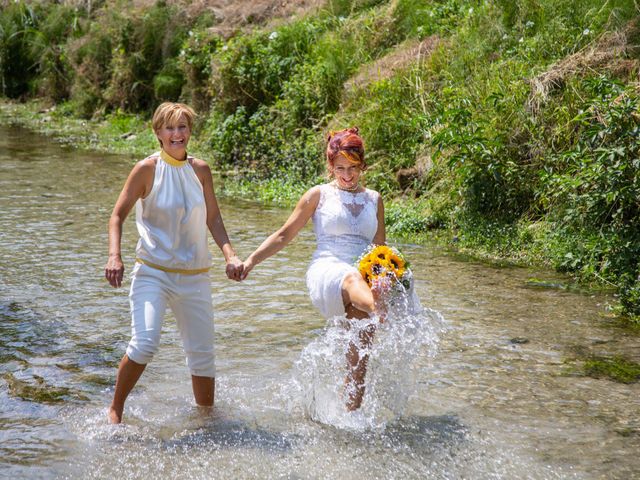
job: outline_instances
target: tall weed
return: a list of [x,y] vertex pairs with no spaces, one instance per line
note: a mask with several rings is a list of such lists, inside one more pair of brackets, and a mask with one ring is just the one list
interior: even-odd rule
[[247,35],[234,37],[218,50],[214,58],[211,82],[216,95],[216,103],[226,114],[232,114],[238,107],[242,106],[252,113],[261,105],[270,105],[282,94],[282,86],[305,59],[311,47],[318,37],[328,26],[327,21],[318,21],[304,20],[284,25],[271,31],[260,31]]
[[11,2],[0,11],[0,93],[10,98],[17,98],[29,93],[31,85],[37,74],[37,59],[33,54],[30,44],[32,33],[38,24],[39,8],[26,2]]

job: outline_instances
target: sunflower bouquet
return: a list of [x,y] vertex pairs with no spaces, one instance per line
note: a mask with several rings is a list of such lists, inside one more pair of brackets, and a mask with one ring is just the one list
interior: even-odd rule
[[405,289],[409,289],[411,282],[411,271],[409,268],[409,263],[401,252],[397,248],[384,245],[370,245],[357,262],[357,267],[360,273],[369,286],[375,281],[384,277],[389,277],[394,285],[400,284]]

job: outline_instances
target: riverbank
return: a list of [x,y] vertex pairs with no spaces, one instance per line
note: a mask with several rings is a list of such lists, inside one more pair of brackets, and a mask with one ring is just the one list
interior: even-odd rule
[[[150,119],[143,116],[123,113],[110,114],[94,120],[79,118],[63,105],[52,105],[38,98],[24,103],[6,100],[0,101],[0,123],[15,123],[50,137],[54,141],[70,147],[121,155],[130,156],[132,164],[158,148],[157,141],[150,128]],[[418,244],[433,242],[458,254],[500,265],[512,265],[516,266],[537,265],[550,267],[537,253],[524,250],[508,254],[495,243],[493,249],[487,246],[472,248],[472,237],[460,238],[459,231],[440,228],[436,225],[429,225],[428,220],[420,217],[418,203],[413,198],[386,198],[387,227],[391,235]],[[211,160],[215,153],[205,138],[198,136],[198,130],[202,128],[202,119],[196,123],[195,132],[190,142],[190,152],[197,157],[205,159],[210,163],[212,170],[221,180],[218,190],[219,195],[250,200],[284,208],[292,207],[304,191],[323,180],[320,176],[306,182],[288,182],[278,178],[268,179],[253,179],[249,170],[219,170]]]
[[[410,198],[386,198],[386,220],[390,236],[407,242],[419,244],[432,244],[453,254],[499,266],[536,266],[553,269],[553,264],[549,259],[549,252],[543,248],[542,242],[549,226],[531,223],[518,227],[493,227],[486,225],[467,223],[465,229],[450,229],[443,225],[435,225],[421,215],[420,202]],[[0,123],[16,123],[51,137],[53,141],[72,147],[113,154],[130,156],[132,164],[157,149],[157,141],[150,129],[150,120],[140,115],[120,113],[106,115],[99,119],[91,120],[76,117],[63,105],[49,105],[43,100],[33,100],[23,103],[6,101],[0,102]],[[219,177],[218,195],[254,201],[284,208],[292,207],[303,192],[313,185],[322,181],[321,176],[309,182],[286,183],[279,179],[252,179],[250,171],[216,170],[216,164],[209,161],[215,175]],[[606,282],[581,282],[567,275],[567,282],[546,287],[585,291],[614,292],[616,286]],[[215,154],[205,138],[199,137],[197,130],[203,128],[200,120],[190,144],[190,152],[201,158],[210,160]],[[493,234],[489,233],[489,228],[500,228]],[[610,305],[606,311],[615,310],[615,305]]]
[[223,2],[207,0],[196,11],[180,0],[147,3],[107,1],[92,9],[90,4],[11,2],[0,13],[0,94],[10,99],[44,99],[56,108],[36,107],[22,112],[28,121],[68,142],[139,157],[157,147],[145,121],[160,101],[183,100],[202,112],[192,152],[206,158],[223,179],[223,194],[288,206],[308,187],[323,180],[323,140],[327,131],[358,125],[365,141],[368,161],[367,184],[385,196],[388,233],[413,239],[437,237],[442,244],[490,261],[543,265],[571,276],[591,288],[614,289],[619,300],[617,311],[634,323],[640,323],[640,150],[640,90],[638,86],[640,25],[634,0],[596,0],[523,2],[459,0],[426,3],[418,0],[311,1],[295,15],[287,8],[268,9],[227,30],[219,9]]
[[[58,142],[70,148],[130,156],[132,164],[157,148],[155,137],[149,132],[148,121],[140,116],[118,114],[107,116],[100,120],[84,120],[68,115],[62,107],[51,108],[39,100],[25,103],[0,102],[0,124],[14,123],[49,136],[53,142]],[[509,250],[509,232],[504,231],[504,237],[494,239],[494,243],[488,243],[480,235],[475,243],[470,229],[463,233],[445,228],[432,229],[418,233],[400,228],[419,220],[418,214],[410,210],[412,204],[401,198],[387,200],[387,219],[392,226],[391,241],[399,241],[414,245],[427,245],[431,255],[438,257],[443,253],[447,256],[472,262],[481,261],[497,272],[503,267],[525,266],[542,267],[552,270],[542,257],[540,252],[523,248]],[[640,364],[634,360],[637,356],[611,352],[590,346],[583,346],[566,353],[561,375],[601,377],[621,383],[632,383],[640,379]],[[247,180],[246,173],[217,171],[219,195],[234,203],[237,199],[289,208],[306,186],[292,185],[274,181],[258,183]],[[611,294],[615,291],[610,285],[581,283],[567,276],[554,275],[552,280],[529,277],[519,286],[527,291],[556,291],[555,296],[567,292],[578,293],[585,298],[596,295],[613,300],[608,304],[600,304],[600,325],[623,331],[635,336],[640,330],[637,323],[623,316],[616,316],[615,295],[601,296],[606,291]],[[207,149],[206,140],[193,136],[193,154],[206,159],[212,153]],[[530,342],[526,337],[514,337],[511,343]],[[515,239],[510,245],[518,245]]]

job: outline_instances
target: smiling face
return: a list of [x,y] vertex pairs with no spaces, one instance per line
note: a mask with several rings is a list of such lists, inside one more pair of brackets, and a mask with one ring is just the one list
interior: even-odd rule
[[332,173],[335,178],[337,184],[340,188],[347,189],[354,189],[358,184],[359,178],[362,172],[362,168],[360,164],[357,164],[350,161],[341,154],[338,154],[332,163]]
[[186,118],[182,115],[175,124],[169,123],[165,124],[156,131],[156,135],[160,142],[164,151],[174,158],[180,160],[184,159],[186,156],[186,149],[190,138],[191,132]]

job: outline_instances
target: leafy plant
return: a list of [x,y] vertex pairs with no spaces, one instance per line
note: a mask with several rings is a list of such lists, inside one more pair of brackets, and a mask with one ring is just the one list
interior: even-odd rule
[[6,6],[0,12],[0,93],[4,96],[16,98],[29,92],[30,85],[37,73],[37,62],[29,46],[30,36],[38,21],[37,9],[25,2],[20,1]]

